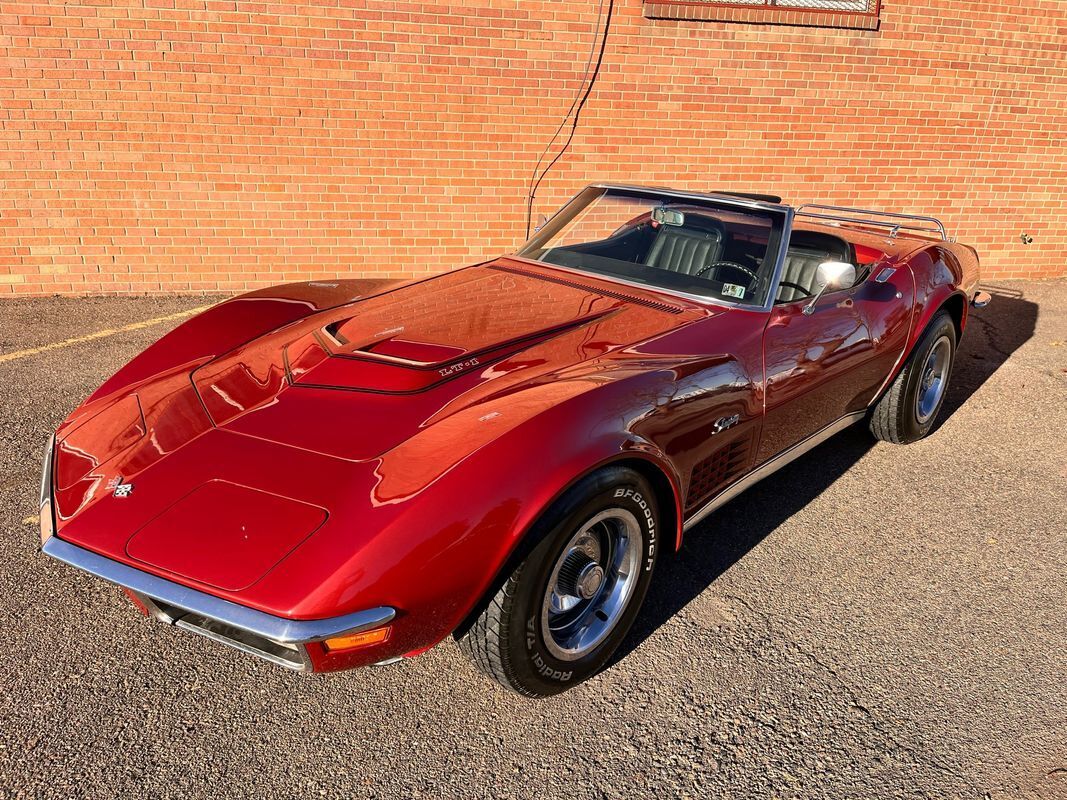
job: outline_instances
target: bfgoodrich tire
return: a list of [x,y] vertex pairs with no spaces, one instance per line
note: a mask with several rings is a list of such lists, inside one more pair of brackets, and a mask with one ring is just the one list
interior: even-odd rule
[[526,696],[549,696],[568,689],[595,674],[606,664],[632,625],[648,589],[660,545],[660,514],[652,487],[638,472],[614,465],[587,476],[570,489],[543,515],[530,534],[539,542],[526,559],[510,575],[482,613],[457,641],[479,670],[506,687]]
[[926,436],[933,427],[944,400],[951,375],[957,341],[955,326],[949,314],[942,310],[933,317],[904,367],[883,396],[872,409],[869,425],[874,436],[881,440],[896,443],[911,443]]

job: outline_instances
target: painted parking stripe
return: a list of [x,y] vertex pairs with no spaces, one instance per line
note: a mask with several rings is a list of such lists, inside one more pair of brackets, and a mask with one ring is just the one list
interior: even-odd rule
[[33,348],[26,349],[0,355],[0,363],[11,361],[32,356],[49,351],[87,342],[168,322],[181,319],[202,312],[212,306],[201,306],[172,314],[151,319],[128,324],[117,328],[100,330],[93,333],[48,344]]

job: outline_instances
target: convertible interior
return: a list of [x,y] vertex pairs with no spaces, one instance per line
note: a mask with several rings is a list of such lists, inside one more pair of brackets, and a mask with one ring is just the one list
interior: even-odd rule
[[[762,303],[773,268],[767,257],[772,235],[772,222],[763,216],[727,210],[674,205],[664,213],[649,212],[627,222],[605,238],[567,243],[549,247],[533,256],[545,262],[614,274],[629,279],[695,293],[717,295],[729,300]],[[824,232],[793,230],[781,280],[775,299],[777,303],[793,302],[816,294],[816,271],[822,262],[834,260],[856,263],[852,246],[842,239]]]
[[765,263],[773,225],[769,218],[752,214],[707,208],[673,207],[663,221],[647,213],[629,221],[605,238],[592,241],[569,242],[547,248],[533,256],[545,262],[614,274],[632,280],[700,294],[710,294],[748,302],[759,302],[766,288],[770,267]]
[[841,261],[856,264],[855,255],[851,245],[838,237],[820,232],[794,229],[791,235],[781,279],[775,299],[776,303],[794,302],[814,295],[817,290],[815,283],[818,266],[827,261]]

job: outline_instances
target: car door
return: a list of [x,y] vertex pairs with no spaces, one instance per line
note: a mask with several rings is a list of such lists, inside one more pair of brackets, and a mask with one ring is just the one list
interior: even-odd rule
[[811,298],[773,305],[764,333],[765,409],[763,429],[755,463],[759,464],[794,445],[851,412],[862,409],[877,386],[874,342],[865,318],[857,304],[857,295],[863,290],[862,285],[848,289],[826,292],[816,303],[812,314],[803,314]]

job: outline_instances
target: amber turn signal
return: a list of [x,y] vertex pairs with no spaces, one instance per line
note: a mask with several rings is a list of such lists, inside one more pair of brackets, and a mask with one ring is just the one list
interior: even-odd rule
[[44,503],[40,509],[39,516],[39,522],[40,540],[42,547],[54,533],[52,516],[51,501],[49,500]]
[[322,642],[328,652],[345,651],[382,643],[388,640],[391,630],[391,626],[386,626],[381,628],[329,638]]

